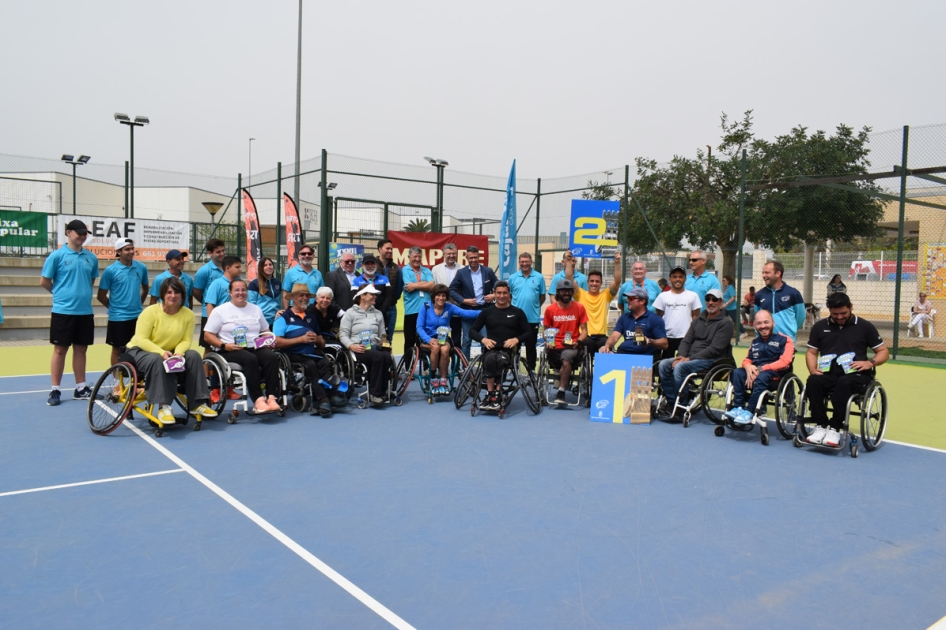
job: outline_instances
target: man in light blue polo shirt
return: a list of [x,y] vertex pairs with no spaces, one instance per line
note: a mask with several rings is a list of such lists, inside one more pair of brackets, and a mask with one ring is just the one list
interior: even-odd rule
[[646,290],[648,294],[648,299],[647,310],[655,313],[654,302],[661,292],[661,288],[654,280],[646,278],[646,265],[641,261],[636,261],[631,268],[631,274],[632,278],[623,284],[620,288],[618,302],[619,309],[622,314],[626,311],[627,295],[630,291],[636,288],[642,288]]
[[[567,261],[573,261],[574,257],[570,251],[566,251],[563,256],[562,261],[563,270],[554,275],[548,285],[548,295],[556,296],[556,287],[559,281],[565,278],[565,273],[564,269]],[[572,282],[585,291],[589,291],[587,275],[576,269]]]
[[421,265],[422,256],[423,252],[420,247],[414,246],[409,249],[409,264],[404,266],[400,271],[404,286],[403,317],[403,325],[405,341],[403,353],[412,352],[418,338],[416,327],[418,314],[425,301],[430,301],[430,294],[435,284],[431,270]]
[[192,309],[192,300],[194,281],[189,275],[183,272],[183,268],[187,258],[187,254],[176,249],[172,249],[166,255],[166,260],[169,268],[156,277],[149,293],[150,297],[150,304],[154,304],[160,301],[160,286],[166,279],[173,276],[182,282],[186,291],[184,305]]
[[199,338],[199,345],[204,348],[204,357],[210,350],[210,344],[204,340],[204,331],[208,316],[204,293],[215,280],[223,276],[222,261],[226,254],[225,244],[222,240],[214,238],[207,241],[205,248],[210,257],[209,261],[196,272],[192,291],[193,297],[202,303],[202,308]]
[[230,302],[230,297],[229,290],[231,282],[239,278],[242,272],[242,262],[235,256],[227,256],[223,258],[224,275],[213,282],[205,293],[205,298],[204,302],[207,307],[208,319],[214,308],[223,304]]
[[134,260],[135,252],[134,242],[128,238],[118,238],[114,245],[118,260],[104,270],[101,276],[97,297],[98,301],[108,309],[108,318],[106,344],[112,346],[111,365],[117,364],[120,352],[134,336],[138,317],[142,310],[142,304],[148,293],[148,271],[144,264]]
[[95,278],[99,275],[97,257],[82,247],[88,236],[87,226],[81,220],[73,220],[65,226],[67,243],[47,257],[42,268],[40,286],[54,295],[50,325],[50,342],[54,347],[50,368],[52,389],[47,401],[48,406],[60,405],[60,387],[68,347],[73,346],[72,365],[77,386],[72,399],[87,399],[91,397],[91,389],[85,384],[85,375],[87,347],[93,343],[95,326],[92,305],[92,289]]
[[689,263],[692,274],[687,277],[684,288],[697,294],[701,302],[702,311],[706,311],[706,304],[705,297],[708,291],[712,289],[716,289],[721,291],[721,286],[717,277],[706,270],[706,254],[698,250],[694,250],[689,257]]
[[297,283],[307,283],[311,295],[316,295],[319,288],[324,286],[323,276],[319,270],[313,267],[314,255],[314,249],[308,245],[303,245],[298,251],[299,263],[287,270],[282,281],[283,293],[282,304],[284,309],[289,308],[290,288]]
[[537,350],[538,330],[541,319],[541,307],[546,299],[546,285],[544,276],[533,268],[533,261],[532,254],[527,251],[519,255],[519,271],[511,275],[508,281],[512,295],[512,305],[522,310],[525,314],[530,327],[530,337],[525,341],[526,363],[530,370],[535,371],[537,360]]

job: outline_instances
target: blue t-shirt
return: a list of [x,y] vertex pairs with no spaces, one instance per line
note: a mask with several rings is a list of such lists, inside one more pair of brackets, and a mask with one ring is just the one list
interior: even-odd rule
[[[287,339],[299,338],[309,332],[313,332],[317,334],[322,334],[316,318],[308,313],[301,317],[290,309],[286,309],[280,317],[276,318],[273,327],[273,332],[275,336]],[[318,357],[322,356],[314,343],[301,343],[279,349],[282,353]]]
[[259,306],[271,328],[274,326],[274,319],[277,312],[281,307],[282,286],[278,278],[270,278],[269,286],[261,292],[258,278],[250,282],[248,286],[248,302],[253,303]]
[[717,277],[705,270],[699,277],[692,274],[688,275],[685,282],[685,289],[695,292],[700,299],[702,310],[705,310],[705,296],[708,291],[712,289],[721,289],[720,283]]
[[645,311],[639,318],[635,318],[630,312],[624,313],[618,320],[615,326],[615,331],[622,335],[625,340],[621,345],[617,347],[616,352],[624,354],[655,355],[662,352],[651,345],[638,346],[634,340],[636,327],[641,325],[643,335],[650,339],[661,339],[667,337],[665,326],[662,318],[649,310]]
[[538,324],[541,319],[541,297],[546,294],[546,286],[544,276],[540,273],[533,269],[527,278],[520,270],[510,276],[508,281],[512,296],[512,305],[520,309],[525,313],[527,320],[530,324]]
[[773,332],[783,334],[791,338],[795,343],[798,330],[803,327],[806,317],[805,303],[800,291],[784,283],[777,291],[764,286],[756,292],[754,304],[754,312],[761,310],[766,310],[772,313],[774,324]]
[[[734,285],[729,285],[723,294],[723,300],[724,304],[730,300],[730,299],[735,298],[735,293],[736,291]],[[735,311],[738,307],[738,301],[733,299],[733,302],[725,307],[725,311]]]
[[[425,291],[416,290],[410,292],[405,289],[404,294],[404,315],[410,315],[418,313],[423,303],[429,299],[429,294]],[[410,265],[406,265],[401,271],[402,280],[406,286],[407,283],[426,282],[433,282],[433,276],[431,270],[422,266],[419,271],[420,277],[418,280],[417,273]]]
[[186,292],[184,304],[186,306],[190,301],[192,297],[194,285],[194,280],[187,274],[182,272],[180,277],[175,276],[168,270],[166,270],[154,278],[154,283],[151,287],[148,295],[155,297],[160,301],[160,286],[167,278],[172,277],[178,278],[184,285]]
[[99,284],[99,289],[108,291],[108,320],[120,322],[133,320],[137,319],[142,310],[141,287],[148,285],[148,271],[144,264],[134,260],[127,267],[117,260],[103,271]]
[[[573,282],[582,289],[586,291],[588,290],[587,276],[576,269],[573,275]],[[548,286],[548,295],[555,295],[557,283],[565,277],[564,269],[553,276]]]
[[53,283],[52,289],[53,301],[52,313],[67,315],[89,315],[93,313],[92,302],[92,282],[99,275],[97,258],[89,251],[84,249],[75,252],[66,245],[51,253],[44,263],[41,274],[43,278],[51,279]]
[[[662,291],[656,281],[651,279],[645,278],[643,285],[648,294],[648,302],[647,309],[652,312],[657,311],[652,305]],[[623,311],[627,309],[627,301],[626,292],[631,290],[640,286],[632,279],[623,284],[620,288],[618,300],[619,308]]]
[[230,280],[227,277],[223,276],[215,279],[211,285],[204,291],[204,304],[210,304],[216,307],[231,301],[229,293]]
[[216,265],[210,260],[195,273],[193,284],[193,289],[204,291],[204,298],[202,301],[202,317],[207,317],[206,300],[206,293],[209,287],[215,280],[224,276],[223,270]]
[[314,296],[319,288],[324,287],[323,277],[319,270],[314,267],[307,274],[301,265],[295,265],[286,272],[282,281],[282,285],[285,291],[291,291],[292,286],[297,283],[304,283],[308,286],[310,293]]
[[458,317],[472,321],[480,314],[480,310],[465,309],[449,303],[445,304],[442,314],[438,316],[430,302],[425,302],[419,312],[416,327],[417,333],[424,343],[429,343],[437,334],[437,327],[450,327],[452,317]]

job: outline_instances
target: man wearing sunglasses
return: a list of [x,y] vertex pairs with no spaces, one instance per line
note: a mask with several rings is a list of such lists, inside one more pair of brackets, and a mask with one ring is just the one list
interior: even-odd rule
[[325,275],[325,285],[333,290],[333,302],[345,311],[352,307],[353,290],[354,284],[359,275],[356,271],[356,259],[354,253],[350,251],[344,251],[339,255],[339,267]]
[[310,295],[315,295],[318,289],[324,286],[323,278],[321,272],[313,267],[314,257],[314,249],[308,245],[303,245],[300,249],[298,254],[299,258],[299,264],[290,268],[285,274],[282,283],[284,289],[282,301],[283,309],[288,308],[290,293],[289,289],[295,284],[300,283],[305,283],[309,288]]
[[709,289],[705,296],[706,310],[693,320],[678,349],[678,357],[663,359],[659,364],[660,381],[663,393],[669,404],[668,409],[674,407],[680,386],[689,374],[706,370],[716,361],[726,356],[730,351],[730,344],[733,333],[733,321],[723,314],[723,293],[718,289]]
[[708,291],[714,289],[721,290],[721,285],[717,277],[706,270],[706,254],[698,250],[694,250],[689,257],[689,263],[692,274],[687,277],[685,284],[685,289],[695,292],[699,296],[704,313],[706,306],[706,302],[705,297]]

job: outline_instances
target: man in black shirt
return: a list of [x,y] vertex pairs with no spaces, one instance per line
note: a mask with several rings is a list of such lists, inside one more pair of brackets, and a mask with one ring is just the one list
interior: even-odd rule
[[[862,392],[874,376],[874,368],[888,361],[889,353],[875,326],[869,322],[852,314],[852,302],[846,293],[835,293],[828,297],[829,318],[817,322],[811,329],[806,356],[806,362],[809,374],[806,385],[806,395],[810,411],[810,421],[817,425],[807,438],[807,442],[836,448],[839,444],[848,399],[854,394]],[[829,422],[824,401],[830,396],[834,417]],[[873,349],[873,357],[868,359],[867,348]]]
[[[511,305],[511,293],[507,281],[497,281],[494,287],[495,306],[481,311],[470,329],[470,337],[480,343],[484,349],[483,367],[488,393],[486,400],[481,408],[485,410],[499,410],[500,403],[496,380],[503,370],[511,364],[511,352],[516,351],[517,346],[530,338],[531,329],[524,311]],[[486,336],[481,333],[485,325]]]

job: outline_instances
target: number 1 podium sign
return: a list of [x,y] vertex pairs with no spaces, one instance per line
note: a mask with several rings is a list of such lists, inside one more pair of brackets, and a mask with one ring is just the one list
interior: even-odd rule
[[595,358],[590,416],[590,421],[630,424],[649,424],[651,419],[652,364],[654,359],[649,355],[599,354]]

